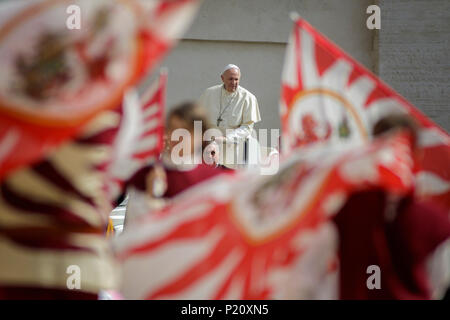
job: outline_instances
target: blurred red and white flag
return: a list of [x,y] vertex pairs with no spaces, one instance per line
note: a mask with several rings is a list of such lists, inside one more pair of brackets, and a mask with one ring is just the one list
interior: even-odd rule
[[303,156],[303,152],[295,154],[285,161],[277,174],[268,176],[247,172],[231,176],[227,175],[217,177],[190,189],[176,198],[172,204],[161,211],[141,217],[114,241],[118,258],[122,265],[122,293],[126,299],[266,299],[337,298],[336,237],[332,224],[327,222],[343,205],[349,194],[367,188],[378,187],[399,195],[410,193],[413,183],[411,148],[411,140],[405,134],[398,134],[355,149],[338,152],[324,148],[309,149],[307,160]]
[[0,80],[0,180],[12,170],[38,160],[60,144],[74,137],[86,123],[103,110],[118,107],[123,99],[124,92],[133,86],[155,66],[173,46],[195,16],[201,1],[197,0],[76,0],[69,2],[61,0],[34,0],[30,1],[3,1],[0,5],[0,62],[2,69]]
[[322,142],[329,145],[344,141],[354,145],[370,140],[373,125],[384,116],[395,113],[409,114],[418,122],[420,129],[418,142],[424,157],[419,165],[420,169],[417,175],[417,193],[425,198],[430,198],[444,205],[448,210],[450,206],[450,138],[448,134],[378,78],[316,30],[303,19],[297,16],[294,20],[294,26],[288,43],[283,72],[280,105],[280,112],[282,127],[282,152],[287,155],[293,150],[315,142]]
[[125,94],[125,98],[123,104],[123,111],[122,122],[113,147],[113,153],[111,158],[111,162],[107,165],[108,175],[112,181],[110,193],[113,198],[118,195],[126,181],[137,171],[150,162],[158,159],[163,147],[165,107],[167,79],[167,70],[163,68],[160,72],[158,80],[151,84],[140,99],[135,89],[131,89]]
[[166,97],[167,83],[167,69],[161,69],[158,81],[152,84],[146,92],[142,96],[141,101],[142,119],[141,117],[142,129],[139,138],[139,142],[136,146],[133,158],[142,162],[146,162],[151,158],[159,156],[163,149],[164,129]]

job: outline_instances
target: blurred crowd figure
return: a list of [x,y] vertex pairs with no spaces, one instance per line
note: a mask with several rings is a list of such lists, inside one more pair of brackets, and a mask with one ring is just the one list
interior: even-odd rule
[[[167,118],[164,150],[159,161],[148,165],[139,170],[130,180],[128,185],[129,195],[126,217],[126,224],[128,224],[138,216],[148,214],[150,210],[160,209],[170,199],[191,187],[199,183],[221,174],[231,174],[235,171],[218,164],[218,149],[210,147],[210,142],[203,139],[205,132],[212,128],[206,110],[201,106],[193,102],[186,102],[172,108]],[[180,139],[172,139],[172,134],[178,129],[184,129],[187,134]],[[196,121],[201,127],[200,134],[193,132]],[[186,163],[176,163],[175,157],[187,159]],[[187,142],[187,147],[175,150],[176,146]]]
[[[413,192],[404,197],[399,198],[380,189],[360,192],[353,194],[333,219],[339,234],[340,288],[339,298],[345,299],[439,299],[443,297],[450,284],[450,223],[448,213],[432,203],[418,199]],[[415,163],[419,162],[421,155],[417,147],[417,126],[412,119],[404,115],[391,115],[378,120],[373,129],[374,139],[383,138],[400,130],[405,130],[411,135],[413,142],[413,155],[416,159]],[[372,265],[379,267],[381,279],[381,290],[369,289],[366,282],[368,276],[367,267]]]

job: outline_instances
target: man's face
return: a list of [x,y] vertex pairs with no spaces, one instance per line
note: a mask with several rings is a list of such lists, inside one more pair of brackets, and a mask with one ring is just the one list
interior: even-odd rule
[[240,78],[240,73],[238,69],[232,68],[226,71],[221,77],[224,84],[225,88],[228,92],[234,92],[237,88],[239,84]]

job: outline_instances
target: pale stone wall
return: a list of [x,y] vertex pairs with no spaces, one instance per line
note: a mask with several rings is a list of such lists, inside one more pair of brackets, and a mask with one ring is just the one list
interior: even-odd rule
[[450,0],[380,0],[379,4],[381,9],[381,29],[379,33],[379,74],[381,78],[447,131],[450,131],[450,10]]

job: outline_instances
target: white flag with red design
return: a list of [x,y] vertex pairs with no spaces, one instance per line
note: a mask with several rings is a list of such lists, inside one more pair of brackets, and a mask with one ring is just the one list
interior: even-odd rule
[[141,217],[116,240],[115,246],[118,258],[122,265],[122,293],[126,299],[285,299],[308,298],[337,298],[337,285],[328,279],[336,279],[336,240],[332,224],[327,222],[340,208],[351,193],[367,188],[378,187],[401,196],[411,191],[413,183],[411,147],[411,140],[406,134],[398,134],[355,149],[344,151],[331,148],[308,147],[308,157],[304,160],[304,152],[295,154],[285,161],[277,174],[270,176],[260,175],[250,172],[232,176],[220,176],[196,186],[177,197],[171,205],[162,211]]
[[[195,16],[201,0],[75,0],[70,2],[59,0],[14,1],[3,1],[0,5],[0,62],[2,69],[0,80],[0,180],[12,171],[40,159],[57,146],[75,136],[85,124],[103,110],[119,107],[127,90],[132,87],[156,65],[173,46]],[[76,19],[80,19],[80,29],[69,28]]]
[[373,125],[382,117],[394,113],[402,113],[411,115],[420,126],[419,138],[418,142],[423,154],[423,159],[419,165],[421,169],[416,176],[418,194],[426,198],[430,198],[450,209],[450,138],[448,134],[378,78],[318,32],[302,18],[294,17],[294,26],[288,44],[282,78],[282,89],[280,103],[280,110],[283,142],[282,147],[285,154],[305,145],[319,141],[332,144],[342,141],[347,141],[355,144],[365,142],[370,138]]
[[160,71],[158,80],[151,84],[141,97],[140,99],[136,90],[132,89],[125,94],[123,105],[123,111],[122,122],[115,141],[111,158],[109,163],[105,165],[110,181],[109,190],[111,198],[117,197],[122,190],[123,186],[134,173],[149,163],[158,159],[163,148],[165,107],[167,79],[167,71],[164,69]]
[[164,130],[165,110],[167,79],[167,70],[163,69],[160,73],[158,81],[153,84],[143,95],[141,99],[142,120],[142,127],[136,147],[132,157],[141,162],[148,162],[149,158],[158,157],[163,148]]

